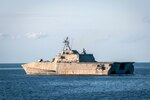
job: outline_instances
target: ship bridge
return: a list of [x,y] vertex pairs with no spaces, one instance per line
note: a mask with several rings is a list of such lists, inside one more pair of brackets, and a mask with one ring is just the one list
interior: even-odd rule
[[84,51],[80,54],[77,50],[72,50],[70,46],[69,47],[69,43],[68,36],[65,41],[62,43],[65,43],[64,47],[62,52],[57,55],[52,61],[53,62],[62,63],[60,62],[66,63],[81,62],[96,62],[94,57],[93,54],[87,54],[85,49],[82,50]]

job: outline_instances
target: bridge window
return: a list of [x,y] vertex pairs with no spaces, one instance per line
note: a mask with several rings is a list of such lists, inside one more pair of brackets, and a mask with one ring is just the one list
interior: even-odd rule
[[61,59],[65,59],[65,56],[61,56]]
[[66,54],[69,54],[69,52],[66,52]]

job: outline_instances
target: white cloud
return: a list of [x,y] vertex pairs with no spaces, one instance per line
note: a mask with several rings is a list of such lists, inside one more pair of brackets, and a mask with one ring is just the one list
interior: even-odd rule
[[16,39],[20,39],[21,37],[21,36],[17,34],[12,34],[14,35],[8,34],[0,33],[0,39],[11,39],[15,40]]
[[0,33],[0,39],[5,38],[10,36],[7,34]]
[[10,38],[15,40],[16,39],[20,39],[21,37],[22,36],[15,34],[17,35],[11,35]]
[[36,39],[44,38],[48,36],[47,34],[43,33],[39,32],[41,33],[26,33],[25,35],[27,38]]
[[[26,33],[25,36],[26,38],[33,39],[37,39],[46,38],[48,35],[44,33]],[[8,34],[0,33],[0,39],[7,39],[5,38],[10,39],[19,39],[24,36],[22,35],[16,34],[10,35],[12,34]]]
[[148,16],[147,16],[143,18],[143,21],[146,23],[150,23],[150,17]]

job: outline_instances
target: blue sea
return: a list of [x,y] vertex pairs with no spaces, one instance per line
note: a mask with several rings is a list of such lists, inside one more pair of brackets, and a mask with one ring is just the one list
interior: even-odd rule
[[150,100],[150,63],[135,63],[134,66],[135,66],[135,70],[133,75],[124,75],[102,76],[38,76],[26,75],[20,64],[0,64],[0,100]]

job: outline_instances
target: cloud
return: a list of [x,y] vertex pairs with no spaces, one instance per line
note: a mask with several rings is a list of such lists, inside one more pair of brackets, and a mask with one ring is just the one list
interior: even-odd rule
[[11,39],[15,40],[16,39],[20,39],[21,37],[21,36],[17,34],[12,34],[14,35],[8,34],[0,33],[0,39]]
[[20,37],[22,36],[15,34],[17,35],[11,35],[10,38],[14,40],[22,38]]
[[44,33],[40,33],[42,32],[38,33],[27,33],[24,35],[28,38],[33,39],[37,39],[46,38],[48,35]]
[[129,33],[131,34],[125,33],[127,34],[123,33],[125,34],[118,35],[115,37],[115,41],[118,42],[122,43],[131,44],[131,43],[133,44],[137,44],[144,43],[142,44],[146,43],[149,43],[150,39],[150,34],[146,33]]
[[0,33],[0,39],[6,38],[10,36],[7,34]]
[[143,22],[148,23],[150,23],[150,17],[149,16],[145,16],[143,19]]
[[[26,38],[33,39],[37,39],[46,38],[48,35],[44,33],[26,33],[25,36]],[[12,40],[21,39],[19,38],[24,37],[24,35],[14,34],[13,35],[9,34],[0,33],[0,40],[5,39],[14,39]]]

